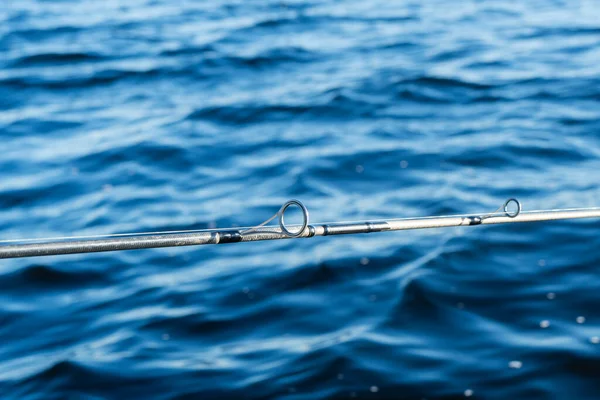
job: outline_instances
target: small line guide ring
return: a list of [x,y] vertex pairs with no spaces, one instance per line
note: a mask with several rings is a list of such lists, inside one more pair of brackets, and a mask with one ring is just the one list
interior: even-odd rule
[[[522,209],[521,204],[518,200],[514,198],[509,198],[511,199],[506,200],[503,206],[503,210],[506,216],[510,218],[514,218],[518,216],[521,213]],[[511,212],[508,210],[508,206],[512,203],[516,204],[517,208],[516,212]]]
[[[298,200],[292,199],[283,204],[281,208],[278,213],[279,219],[279,224],[282,231],[286,236],[291,237],[298,237],[302,235],[308,227],[309,219],[309,213],[307,209],[303,203]],[[294,205],[300,208],[302,212],[303,216],[303,222],[300,230],[296,232],[293,232],[287,229],[285,223],[284,219],[284,215],[287,209],[293,205]]]

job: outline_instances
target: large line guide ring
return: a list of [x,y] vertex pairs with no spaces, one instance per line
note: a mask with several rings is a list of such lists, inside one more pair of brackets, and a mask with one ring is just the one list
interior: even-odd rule
[[[302,235],[308,227],[309,221],[309,213],[306,207],[302,202],[298,200],[292,199],[283,204],[277,214],[278,215],[279,225],[282,231],[286,236],[291,237],[298,237]],[[290,206],[297,206],[302,211],[303,217],[303,221],[300,229],[294,232],[290,230],[286,227],[284,217],[285,213]]]

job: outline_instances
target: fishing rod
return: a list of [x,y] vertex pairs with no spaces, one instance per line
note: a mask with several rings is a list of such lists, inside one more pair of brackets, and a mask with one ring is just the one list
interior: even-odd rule
[[[308,208],[299,200],[289,200],[269,219],[255,227],[136,233],[32,239],[0,240],[0,259],[46,256],[171,247],[248,242],[268,240],[276,240],[348,234],[356,234],[407,230],[495,224],[521,223],[542,221],[589,218],[600,218],[600,207],[565,209],[522,211],[521,202],[512,198],[505,201],[502,206],[492,213],[437,216],[365,221],[337,222],[310,224]],[[292,206],[300,208],[302,215],[302,224],[286,225],[285,220],[285,212]],[[266,225],[274,219],[278,219],[278,225]]]

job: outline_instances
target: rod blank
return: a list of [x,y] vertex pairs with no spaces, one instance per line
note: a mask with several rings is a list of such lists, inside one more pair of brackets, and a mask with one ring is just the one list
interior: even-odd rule
[[354,234],[391,231],[497,224],[520,223],[557,220],[591,218],[600,218],[600,208],[554,210],[522,212],[515,216],[499,215],[478,215],[411,218],[382,221],[363,221],[344,223],[308,224],[308,218],[299,229],[302,233],[292,236],[279,226],[262,226],[249,229],[227,229],[200,231],[188,233],[171,233],[95,239],[60,240],[37,243],[21,243],[0,246],[0,259],[89,253],[141,249],[218,244],[299,238],[347,234]]

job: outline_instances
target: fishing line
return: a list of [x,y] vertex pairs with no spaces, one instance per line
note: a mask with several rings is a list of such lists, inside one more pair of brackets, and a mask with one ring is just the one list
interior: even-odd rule
[[[289,232],[288,236],[293,237],[299,236],[307,227],[309,220],[309,213],[305,205],[300,200],[290,200],[283,204],[279,211],[260,224],[252,227],[248,227],[230,228],[241,230],[240,234],[245,234],[253,232],[262,227],[275,229],[279,228],[283,232]],[[12,239],[0,240],[0,244],[34,242],[75,240],[88,239],[111,238],[135,236],[162,235],[219,231],[225,228],[202,228],[204,229],[182,230],[148,231],[136,232],[86,235],[33,238]],[[285,224],[284,215],[290,205],[297,205],[301,210],[303,214],[303,222],[300,230],[293,234]],[[503,215],[507,213],[507,206],[509,202],[514,201],[518,204],[518,213],[522,210],[519,202],[514,199],[509,199],[501,206],[493,212],[481,217],[486,218],[493,216]],[[462,217],[471,216],[475,214],[457,214],[453,215],[446,215],[423,217],[416,217],[420,219]],[[355,223],[358,221],[352,220],[345,221],[335,221],[323,222],[319,224],[345,223]],[[266,226],[267,224],[277,218],[279,218],[279,225]],[[399,221],[416,218],[398,218],[387,220],[388,221]],[[376,222],[387,221],[384,218],[379,220],[372,220]],[[504,209],[504,213],[499,213],[500,209]],[[297,227],[297,225],[291,225],[290,227]]]
[[[252,232],[266,225],[274,219],[279,217],[279,228],[290,237],[297,237],[305,230],[309,220],[309,214],[307,209],[301,201],[297,200],[290,200],[283,205],[277,213],[259,225],[251,227],[228,228],[231,229],[240,229],[242,234]],[[120,233],[91,235],[66,236],[58,237],[32,238],[0,240],[0,244],[51,241],[58,241],[106,238],[111,238],[135,236],[163,235],[219,231],[224,228],[204,228],[206,229],[182,230],[170,230],[165,231]],[[304,221],[300,231],[295,233],[287,229],[284,219],[285,211],[292,205],[296,205],[302,209]],[[277,226],[271,226],[271,228],[277,228]]]

